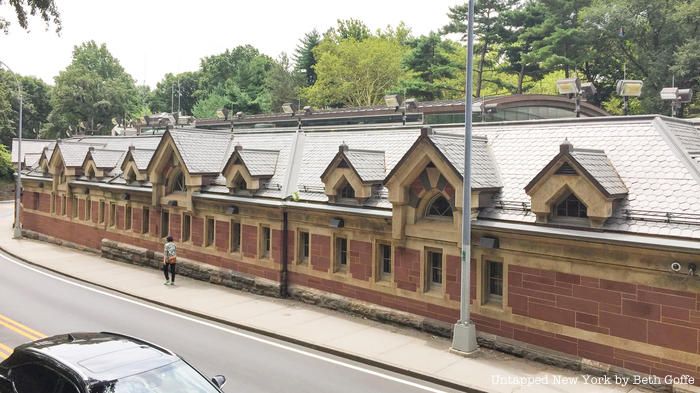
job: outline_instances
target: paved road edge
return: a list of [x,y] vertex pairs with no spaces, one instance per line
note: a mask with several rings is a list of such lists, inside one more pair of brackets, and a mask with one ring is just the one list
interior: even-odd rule
[[277,333],[243,324],[226,320],[185,308],[175,306],[145,297],[140,296],[105,285],[93,282],[46,266],[40,263],[28,260],[0,246],[0,251],[22,262],[62,276],[80,282],[104,289],[164,308],[201,318],[206,320],[278,340],[321,352],[374,367],[456,390],[471,393],[487,393],[487,392],[412,370],[406,369],[359,355],[312,343]]

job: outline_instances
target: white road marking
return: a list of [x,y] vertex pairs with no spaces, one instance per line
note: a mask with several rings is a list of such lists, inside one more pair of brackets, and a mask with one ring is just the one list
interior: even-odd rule
[[26,269],[56,280],[96,293],[156,311],[215,329],[261,343],[309,357],[343,367],[409,386],[429,392],[438,393],[445,393],[445,391],[437,389],[376,371],[368,369],[324,356],[262,338],[223,327],[210,322],[201,320],[164,309],[121,296],[110,293],[78,283],[72,281],[38,269],[8,257],[0,253],[0,257],[14,264]]

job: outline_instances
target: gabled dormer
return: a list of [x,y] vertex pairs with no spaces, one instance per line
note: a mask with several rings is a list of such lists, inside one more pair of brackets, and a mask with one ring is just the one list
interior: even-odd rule
[[625,197],[628,192],[627,188],[614,166],[603,150],[575,149],[569,141],[565,140],[560,146],[560,151],[532,180],[524,189],[531,198],[532,211],[536,214],[537,221],[541,223],[554,223],[588,225],[592,227],[601,227],[612,214],[614,202]]
[[156,151],[151,149],[138,149],[131,145],[128,150],[121,164],[122,176],[125,181],[129,184],[136,182],[143,182],[148,181],[148,174],[147,172],[148,164]]
[[49,165],[49,160],[53,151],[48,149],[48,147],[45,147],[40,154],[39,158],[38,158],[36,166],[37,170],[36,171],[40,173],[44,176],[50,176]]
[[354,202],[361,203],[372,195],[372,185],[382,184],[386,171],[385,155],[383,151],[378,151],[351,149],[344,143],[339,146],[339,150],[321,175],[321,179],[324,184],[325,192],[330,202]]
[[253,194],[262,187],[264,182],[268,180],[274,176],[276,169],[279,151],[273,150],[245,149],[240,145],[236,145],[233,152],[224,167],[223,174],[226,179],[226,186],[234,193]]
[[106,150],[96,149],[90,146],[82,164],[83,174],[90,179],[95,178],[100,178],[104,177],[117,166],[124,153],[122,151],[112,150]]

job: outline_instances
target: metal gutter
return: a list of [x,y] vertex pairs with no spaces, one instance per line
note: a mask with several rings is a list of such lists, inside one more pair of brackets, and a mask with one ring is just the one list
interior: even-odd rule
[[700,252],[700,240],[686,240],[663,238],[612,232],[597,232],[555,227],[549,227],[540,225],[498,221],[492,220],[477,219],[473,222],[474,228],[484,230],[497,230],[565,239],[578,240],[634,246],[645,248],[669,248],[680,251],[687,252]]
[[125,191],[148,192],[152,192],[152,187],[140,187],[124,185],[117,185],[106,183],[98,183],[85,181],[81,181],[72,181],[68,184],[73,185],[77,185],[94,186],[102,188],[111,189],[115,189]]

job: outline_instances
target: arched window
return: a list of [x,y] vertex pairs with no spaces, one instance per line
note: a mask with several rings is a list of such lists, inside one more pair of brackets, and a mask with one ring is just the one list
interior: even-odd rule
[[126,180],[128,184],[134,183],[136,180],[136,175],[133,169],[130,169],[128,173],[127,172]]
[[185,192],[186,190],[185,178],[183,173],[182,171],[178,171],[172,179],[171,186],[170,188],[171,192]]
[[234,182],[233,187],[235,191],[243,191],[247,190],[247,184],[245,180],[242,176],[239,175]]
[[91,167],[90,167],[87,172],[87,176],[90,180],[91,179],[95,178],[95,172],[93,168]]
[[431,200],[426,209],[426,217],[453,217],[453,212],[452,207],[450,203],[442,194],[439,194]]
[[556,205],[555,214],[560,217],[568,217],[583,218],[587,218],[587,209],[585,205],[573,194],[569,194],[568,196]]
[[339,194],[338,192],[340,198],[355,198],[355,192],[351,185],[350,184],[346,182],[339,190]]

